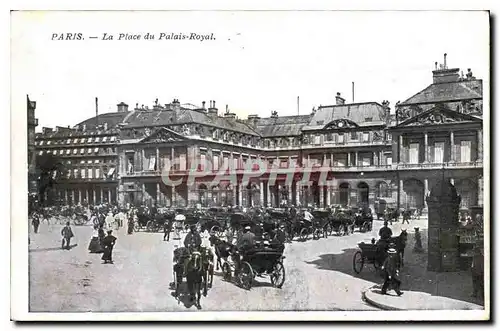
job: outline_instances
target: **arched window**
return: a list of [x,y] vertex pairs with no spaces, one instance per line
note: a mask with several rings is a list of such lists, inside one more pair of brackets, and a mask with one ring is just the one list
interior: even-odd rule
[[387,183],[385,182],[380,182],[377,184],[376,191],[376,196],[380,198],[389,197],[389,188]]

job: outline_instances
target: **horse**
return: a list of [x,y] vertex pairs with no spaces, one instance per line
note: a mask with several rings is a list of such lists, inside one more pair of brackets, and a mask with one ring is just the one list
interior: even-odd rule
[[387,221],[391,223],[391,226],[394,219],[396,222],[400,214],[400,211],[396,209],[390,210],[392,209],[387,209],[385,212],[383,217],[385,221]]
[[187,282],[188,290],[190,297],[191,301],[194,301],[197,308],[201,309],[200,301],[201,297],[201,289],[205,270],[204,270],[202,254],[200,252],[194,251],[186,262],[185,267],[185,273]]
[[393,237],[391,238],[391,242],[397,246],[395,248],[401,258],[401,265],[404,266],[404,250],[406,246],[408,234],[407,235],[407,230],[402,230],[399,236]]

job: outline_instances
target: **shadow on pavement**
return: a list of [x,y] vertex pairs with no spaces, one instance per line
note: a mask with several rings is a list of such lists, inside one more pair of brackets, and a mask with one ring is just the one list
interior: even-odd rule
[[75,247],[77,246],[77,244],[73,244],[68,247],[70,248],[62,248],[59,246],[60,247],[44,248],[29,249],[29,252],[38,252],[55,251],[66,250],[70,250]]
[[[427,270],[427,230],[421,230],[421,234],[424,253],[417,253],[413,251],[415,241],[413,232],[408,233],[408,239],[405,251],[404,266],[401,270],[400,278],[402,282],[402,291],[408,290],[428,293],[435,296],[441,296],[485,306],[483,298],[475,298],[471,297],[472,289],[472,280],[470,270],[454,272],[433,272]],[[354,277],[359,278],[379,284],[383,283],[382,275],[377,273],[373,265],[365,265],[360,273],[356,274],[353,269],[353,258],[358,249],[347,249],[339,254],[326,254],[320,255],[318,259],[306,263],[315,265],[319,269],[341,272]]]
[[[173,286],[171,284],[170,288],[172,289],[171,295],[176,299],[179,304],[181,303],[185,306],[184,307],[189,309],[190,308],[194,306],[195,306],[195,301],[191,300],[191,296],[188,292],[187,283],[184,282],[179,285],[179,292],[177,297],[175,297],[175,290]],[[203,295],[203,289],[202,291],[202,295],[200,299],[200,307],[196,308],[201,309],[203,301],[204,296]]]

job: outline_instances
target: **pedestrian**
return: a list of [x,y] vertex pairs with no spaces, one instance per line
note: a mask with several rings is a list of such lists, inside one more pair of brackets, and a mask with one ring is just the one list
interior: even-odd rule
[[32,217],[32,223],[34,231],[34,233],[38,233],[38,230],[40,223],[39,215],[35,212]]
[[400,290],[401,282],[398,278],[399,276],[400,261],[400,257],[395,248],[391,245],[387,252],[388,255],[383,264],[382,269],[384,276],[384,281],[381,292],[384,296],[387,292],[387,290],[394,289],[398,296],[400,296],[404,293]]
[[484,296],[484,258],[481,246],[477,245],[474,249],[473,258],[471,269],[472,281],[473,288],[472,297]]
[[108,230],[107,232],[107,236],[103,239],[103,250],[104,248],[103,254],[101,259],[103,260],[105,264],[109,263],[113,263],[112,255],[112,251],[114,246],[117,239],[117,238],[112,235],[112,230]]
[[61,234],[63,238],[62,241],[62,249],[70,249],[70,242],[72,237],[74,237],[73,231],[72,230],[70,226],[70,222],[67,222],[65,227],[61,230]]
[[93,232],[91,240],[89,244],[88,249],[90,252],[91,253],[100,253],[102,252],[102,248],[100,243],[99,234],[99,228],[97,224],[93,226]]
[[173,221],[171,217],[167,216],[165,220],[164,221],[163,226],[164,234],[163,241],[169,241],[170,237],[170,233],[172,229],[172,223]]
[[128,228],[127,232],[130,236],[133,233],[134,229],[134,217],[132,212],[130,216],[129,215],[128,224]]

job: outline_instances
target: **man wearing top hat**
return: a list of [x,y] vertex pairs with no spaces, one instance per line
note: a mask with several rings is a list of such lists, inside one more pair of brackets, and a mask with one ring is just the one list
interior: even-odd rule
[[394,289],[398,296],[403,294],[400,289],[401,283],[399,279],[400,257],[398,253],[395,248],[395,244],[390,244],[388,251],[387,250],[388,255],[383,264],[382,269],[384,276],[384,281],[381,292],[384,296],[390,288]]

